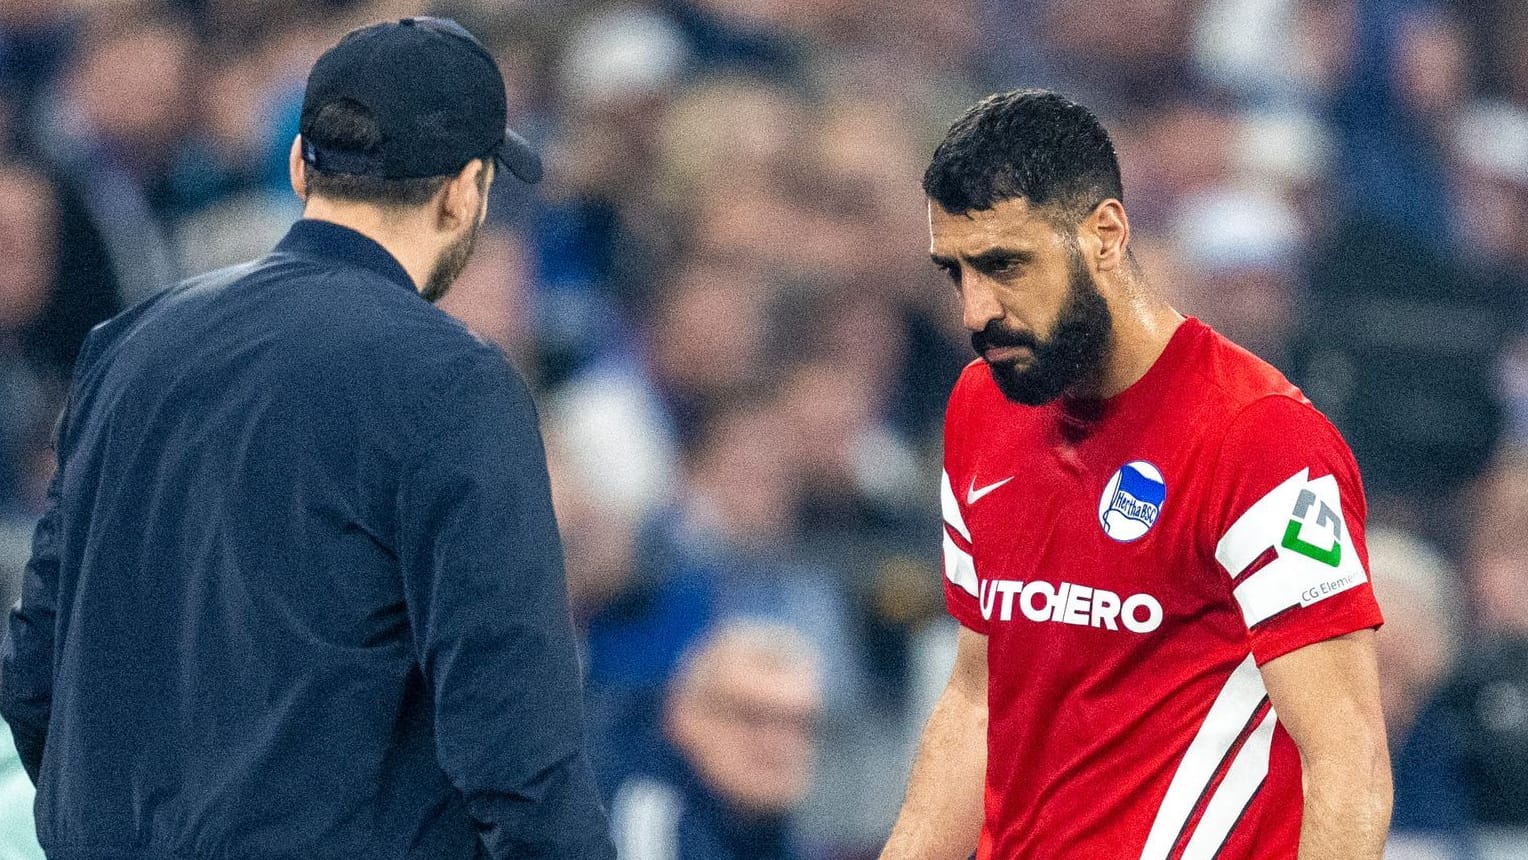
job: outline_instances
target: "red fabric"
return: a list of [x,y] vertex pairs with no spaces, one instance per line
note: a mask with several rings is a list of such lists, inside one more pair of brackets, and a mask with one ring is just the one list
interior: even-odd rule
[[[1302,796],[1298,754],[1287,734],[1270,717],[1258,742],[1260,680],[1247,660],[1261,663],[1310,643],[1382,623],[1368,582],[1284,611],[1249,630],[1229,572],[1215,558],[1220,540],[1248,509],[1304,469],[1310,480],[1335,475],[1344,529],[1366,568],[1362,537],[1365,506],[1356,465],[1338,433],[1279,372],[1190,317],[1143,379],[1111,400],[1024,407],[1003,399],[983,362],[968,365],[951,396],[945,431],[947,606],[961,624],[988,636],[989,696],[987,800],[981,855],[996,860],[1139,857],[1192,741],[1221,724],[1205,720],[1219,694],[1237,689],[1232,672],[1256,686],[1229,724],[1225,755],[1192,790],[1171,855],[1182,850],[1207,817],[1224,823],[1220,860],[1285,860],[1296,852]],[[1326,570],[1277,546],[1292,515],[1281,508],[1268,544],[1280,558],[1248,558],[1275,594],[1301,594],[1268,579],[1292,570]],[[1250,793],[1233,814],[1205,812],[1218,791]],[[1332,518],[1315,525],[1319,500],[1299,537],[1320,550]],[[963,586],[949,561],[971,557],[976,581]],[[1103,495],[1117,472],[1140,461],[1118,484],[1135,495]],[[1152,509],[1156,471],[1166,494]],[[1243,769],[1266,763],[1265,779]],[[1101,502],[1117,537],[1106,534]]]

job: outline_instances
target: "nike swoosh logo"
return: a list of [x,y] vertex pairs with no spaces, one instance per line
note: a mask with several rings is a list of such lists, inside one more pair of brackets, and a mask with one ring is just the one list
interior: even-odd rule
[[1014,479],[1012,476],[978,489],[975,485],[974,477],[968,490],[967,497],[967,504],[972,505],[990,493]]

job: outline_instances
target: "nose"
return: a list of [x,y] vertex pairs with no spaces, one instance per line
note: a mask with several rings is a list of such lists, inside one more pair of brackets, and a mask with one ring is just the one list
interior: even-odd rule
[[990,283],[984,278],[968,274],[962,285],[961,296],[964,327],[973,333],[983,331],[990,322],[1002,318],[1003,310]]

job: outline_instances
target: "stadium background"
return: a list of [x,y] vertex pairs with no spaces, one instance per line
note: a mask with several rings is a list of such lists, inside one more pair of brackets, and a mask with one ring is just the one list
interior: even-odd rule
[[[444,306],[509,353],[539,392],[578,621],[587,634],[594,754],[610,769],[633,744],[632,715],[648,711],[682,650],[710,622],[737,613],[787,620],[820,647],[828,681],[816,781],[798,821],[818,857],[869,858],[890,826],[918,730],[949,662],[953,629],[940,604],[936,483],[942,400],[969,351],[951,292],[927,262],[920,170],[947,123],[983,93],[1020,86],[1053,86],[1096,108],[1117,137],[1138,257],[1153,283],[1193,313],[1280,366],[1335,420],[1357,452],[1370,494],[1375,582],[1388,616],[1381,653],[1397,771],[1396,857],[1528,856],[1528,434],[1528,346],[1522,323],[1528,261],[1528,2],[1417,0],[462,0],[430,6],[477,31],[501,58],[516,126],[545,149],[551,177],[533,193],[500,182],[476,259]],[[89,326],[173,279],[264,253],[298,213],[285,174],[306,69],[322,50],[355,24],[423,11],[417,2],[196,0],[149,2],[7,0],[0,4],[0,600],[13,601],[50,466],[49,436],[78,341]],[[0,787],[0,815],[14,821],[22,791]]]

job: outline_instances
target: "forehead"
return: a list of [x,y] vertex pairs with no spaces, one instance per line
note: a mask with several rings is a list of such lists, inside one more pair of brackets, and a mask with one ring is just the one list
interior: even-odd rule
[[809,705],[815,703],[819,696],[820,679],[816,667],[809,663],[797,663],[783,664],[768,660],[750,659],[749,655],[728,655],[734,658],[717,665],[719,671],[711,679],[713,692],[753,702],[771,702]]
[[962,214],[949,213],[933,200],[928,201],[928,214],[931,240],[930,251],[936,257],[953,259],[976,255],[989,248],[1037,249],[1054,243],[1060,238],[1054,225],[1022,198],[1010,198],[997,203],[989,209],[975,210]]

